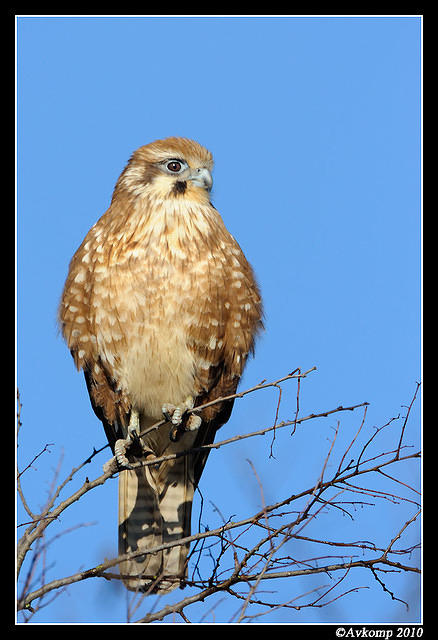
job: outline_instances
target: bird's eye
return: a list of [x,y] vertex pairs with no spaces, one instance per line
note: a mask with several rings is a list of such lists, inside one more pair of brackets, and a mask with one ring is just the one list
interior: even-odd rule
[[166,166],[169,171],[176,173],[180,172],[182,168],[182,163],[177,160],[173,160],[169,162],[168,162]]
[[188,164],[184,159],[178,158],[170,158],[164,160],[159,163],[160,168],[164,171],[168,173],[175,174],[180,174],[184,172],[188,168]]

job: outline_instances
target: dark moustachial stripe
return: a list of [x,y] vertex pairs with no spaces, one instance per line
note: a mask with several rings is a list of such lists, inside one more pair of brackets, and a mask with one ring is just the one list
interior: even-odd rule
[[177,181],[172,189],[172,193],[175,195],[183,195],[185,192],[187,188],[187,182],[185,181]]

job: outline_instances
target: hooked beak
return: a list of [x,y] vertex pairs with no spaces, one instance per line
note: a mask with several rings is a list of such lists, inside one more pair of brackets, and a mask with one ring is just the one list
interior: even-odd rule
[[209,170],[205,167],[201,167],[193,170],[190,174],[187,179],[193,182],[197,186],[199,186],[209,191],[211,190],[213,182],[211,174]]

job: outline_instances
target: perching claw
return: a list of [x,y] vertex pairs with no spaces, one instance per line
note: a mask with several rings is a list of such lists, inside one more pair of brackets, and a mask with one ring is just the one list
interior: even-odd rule
[[114,469],[114,473],[116,470],[133,469],[126,455],[129,449],[135,444],[139,443],[138,433],[139,423],[139,413],[133,409],[131,411],[130,421],[128,427],[128,433],[126,439],[119,439],[115,442],[114,449],[114,457],[112,458],[104,464],[104,472]]
[[192,396],[188,396],[184,402],[176,406],[170,403],[163,404],[162,413],[167,421],[171,422],[172,426],[169,436],[171,441],[175,442],[179,439],[180,435],[186,431],[194,431],[198,430],[202,422],[201,416],[190,414],[184,424],[183,421],[183,415],[194,407],[194,400]]

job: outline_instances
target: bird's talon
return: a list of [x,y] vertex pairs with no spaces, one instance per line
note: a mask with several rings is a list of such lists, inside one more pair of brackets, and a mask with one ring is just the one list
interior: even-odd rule
[[200,427],[202,422],[202,418],[199,416],[195,414],[191,414],[188,419],[185,428],[186,431],[197,431]]
[[184,405],[179,405],[174,409],[173,414],[170,418],[166,418],[172,425],[169,433],[169,437],[172,442],[176,442],[186,432],[191,432],[196,431],[200,428],[202,421],[201,416],[194,414],[190,414],[185,421],[183,418],[184,414],[189,410],[193,408],[193,403],[186,402]]
[[130,469],[132,468],[125,454],[132,444],[133,441],[130,435],[125,439],[120,439],[116,441],[114,447],[115,459],[119,467],[123,469]]
[[174,411],[172,416],[171,421],[173,425],[178,426],[181,424],[183,414],[186,409],[185,408],[181,406],[177,406]]
[[192,397],[188,396],[185,401],[178,405],[174,405],[170,403],[165,403],[162,407],[162,412],[166,420],[170,422],[175,426],[181,425],[184,414],[189,410],[193,409],[194,405],[194,401]]
[[167,421],[171,422],[173,414],[176,408],[174,404],[168,403],[167,403],[162,406],[162,413],[166,421]]

